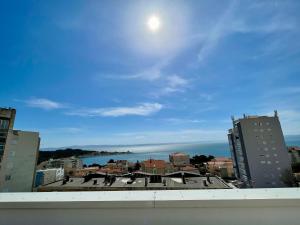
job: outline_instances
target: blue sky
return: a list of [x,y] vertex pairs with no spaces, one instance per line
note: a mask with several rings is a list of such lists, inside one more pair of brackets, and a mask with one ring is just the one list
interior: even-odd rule
[[[40,131],[43,147],[52,147],[87,144],[123,144],[200,141],[225,141],[227,130],[231,126],[230,115],[238,117],[244,114],[272,114],[274,108],[278,110],[285,135],[300,134],[300,13],[300,1],[56,1],[52,1],[6,1],[0,3],[0,74],[1,78],[0,99],[1,106],[17,108],[16,129]],[[160,26],[156,33],[150,30],[146,22],[154,15],[159,18]]]

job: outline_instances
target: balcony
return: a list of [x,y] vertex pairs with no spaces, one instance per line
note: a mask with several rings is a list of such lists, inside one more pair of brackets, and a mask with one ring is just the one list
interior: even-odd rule
[[105,225],[116,224],[128,225],[155,224],[170,224],[174,225],[193,224],[226,224],[230,225],[237,224],[270,224],[274,225],[291,224],[299,224],[300,200],[300,188],[279,188],[277,189],[231,189],[209,190],[179,190],[157,191],[118,191],[96,192],[54,192],[32,193],[0,193],[0,224],[15,224],[45,225],[62,224],[66,225],[101,224]]

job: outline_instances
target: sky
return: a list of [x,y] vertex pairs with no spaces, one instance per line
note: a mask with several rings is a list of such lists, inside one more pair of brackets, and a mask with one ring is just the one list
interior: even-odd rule
[[[17,109],[15,129],[35,131],[40,132],[42,147],[57,147],[73,145],[104,144],[134,144],[199,141],[226,141],[227,130],[231,127],[231,114],[238,118],[244,114],[251,115],[272,115],[277,108],[285,136],[300,134],[300,1],[191,1],[75,1],[12,1],[0,2],[0,107],[13,107]],[[160,26],[154,30],[149,27],[149,19],[154,17]]]

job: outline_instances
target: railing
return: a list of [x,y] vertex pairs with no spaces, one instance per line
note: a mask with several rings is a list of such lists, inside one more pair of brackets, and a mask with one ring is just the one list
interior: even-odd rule
[[230,225],[239,224],[270,224],[274,225],[291,224],[300,225],[300,188],[280,188],[276,189],[230,189],[208,190],[185,190],[163,191],[130,191],[98,192],[70,192],[26,193],[0,193],[0,225],[18,224],[43,225],[54,225],[60,224],[69,225],[101,224],[105,225],[114,224],[122,225],[161,224],[183,225],[194,224],[226,224]]

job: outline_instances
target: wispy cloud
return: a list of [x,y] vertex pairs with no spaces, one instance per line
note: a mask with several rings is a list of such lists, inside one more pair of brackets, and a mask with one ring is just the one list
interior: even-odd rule
[[298,86],[290,86],[286,87],[282,87],[271,90],[269,90],[266,94],[267,98],[269,96],[275,96],[279,95],[281,96],[286,95],[290,95],[299,94],[300,92],[300,87]]
[[82,116],[89,117],[94,117],[98,116],[107,117],[113,117],[128,116],[132,115],[141,116],[149,116],[160,111],[163,107],[164,106],[158,103],[143,103],[136,106],[130,107],[120,107],[100,108],[84,109],[71,111],[66,113],[68,115]]
[[139,143],[135,137],[142,137],[140,143],[153,143],[174,142],[187,142],[196,141],[211,142],[209,141],[218,142],[226,142],[226,130],[218,129],[181,129],[183,130],[179,130],[153,131],[137,132],[119,133],[114,135],[118,137],[118,141],[123,139],[126,141],[131,140],[135,140],[135,143]]
[[[283,133],[286,135],[298,135],[300,132],[300,123],[299,125],[300,117],[300,111],[295,109],[284,109],[280,110],[280,108],[278,111],[279,117],[282,127]],[[274,113],[274,112],[270,112],[266,114],[273,117]]]
[[232,19],[234,11],[236,7],[236,1],[232,1],[231,3],[225,11],[220,17],[215,25],[212,29],[208,34],[206,38],[202,44],[202,46],[198,55],[198,59],[200,62],[204,60],[215,48],[218,44],[221,38],[225,35],[227,31],[228,25]]
[[83,132],[84,128],[74,127],[59,127],[55,128],[49,128],[43,129],[45,128],[38,129],[34,129],[37,130],[43,134],[67,134],[69,135],[78,134],[82,132]]
[[165,77],[164,82],[163,80],[164,85],[161,89],[152,93],[153,96],[158,97],[166,95],[169,95],[176,92],[184,92],[187,87],[188,87],[189,81],[181,76],[177,75],[172,75]]
[[46,110],[51,110],[56,109],[67,108],[67,105],[62,103],[61,103],[51,100],[44,98],[32,98],[24,101],[27,106],[35,108],[40,108]]
[[207,121],[205,120],[192,119],[176,118],[167,118],[163,120],[170,123],[179,124],[194,123],[203,123]]
[[[278,6],[272,2],[269,4],[258,4],[254,2],[248,5],[240,3],[235,0],[233,0],[219,17],[214,26],[208,31],[206,36],[200,35],[199,36],[201,47],[198,56],[198,61],[201,62],[214,52],[220,43],[226,36],[238,33],[249,33],[266,34],[282,32],[284,35],[288,32],[297,31],[299,24],[285,12]],[[285,40],[282,44],[281,42],[281,38],[274,40],[274,45],[270,48],[268,43],[265,51],[274,51],[274,48],[278,49],[282,47],[282,45],[287,45]],[[262,11],[264,15],[261,15]],[[256,18],[262,18],[259,20]]]

